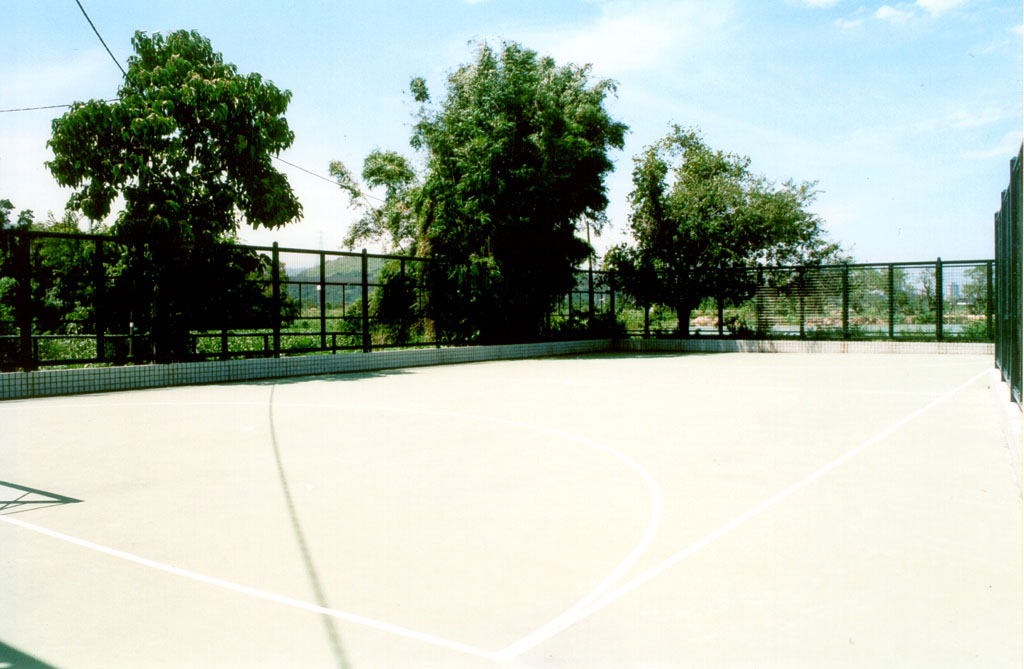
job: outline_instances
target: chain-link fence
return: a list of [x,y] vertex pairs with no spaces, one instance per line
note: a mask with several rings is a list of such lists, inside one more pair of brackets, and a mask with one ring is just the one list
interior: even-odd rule
[[[17,230],[0,230],[0,365],[5,370],[67,365],[139,363],[172,359],[219,359],[353,351],[441,344],[428,311],[428,258],[291,248],[227,245],[173,248],[144,244],[129,247],[112,236]],[[555,304],[538,337],[552,339],[643,336],[660,337],[701,336],[746,338],[873,339],[993,341],[996,329],[994,260],[729,269],[708,283],[721,286],[681,320],[689,327],[682,331],[678,312],[659,304],[644,305],[620,290],[614,274],[589,268],[577,271],[575,286]],[[475,343],[447,338],[444,343]]]
[[4,370],[91,364],[134,364],[171,359],[222,359],[326,352],[361,351],[398,346],[435,345],[433,332],[425,316],[425,295],[421,278],[425,259],[374,254],[230,245],[168,249],[146,244],[129,247],[112,236],[63,233],[16,229],[0,231],[0,368]]
[[593,336],[598,337],[613,336],[623,330],[615,322],[617,311],[615,301],[617,296],[608,272],[589,268],[575,272],[575,285],[564,298],[556,304],[548,323],[549,337],[554,338],[564,338]]
[[[830,266],[774,267],[724,270],[709,283],[729,286],[731,296],[716,295],[707,297],[690,314],[687,335],[752,338],[874,339],[991,341],[994,335],[993,260],[949,261],[938,260],[928,263],[857,264]],[[658,305],[643,306],[621,295],[619,317],[630,334],[644,336],[682,336],[678,313]]]
[[996,339],[996,365],[1001,370],[1002,378],[1010,385],[1012,397],[1018,404],[1022,404],[1022,306],[1022,205],[1022,164],[1024,160],[1024,146],[1017,157],[1011,160],[1009,185],[1002,195],[1000,211],[995,214],[995,243],[996,265],[998,274],[997,285],[996,316],[998,324],[998,333]]

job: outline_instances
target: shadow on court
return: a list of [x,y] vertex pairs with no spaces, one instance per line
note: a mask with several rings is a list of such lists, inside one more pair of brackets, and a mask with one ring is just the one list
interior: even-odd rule
[[38,659],[0,642],[0,667],[7,669],[56,669],[53,665],[48,664]]
[[54,493],[9,482],[0,480],[0,514],[9,515],[47,507],[81,502],[81,500]]
[[[271,384],[271,390],[268,406],[268,415],[271,438],[277,471],[294,533],[317,604],[325,609],[330,607],[303,530],[284,468],[274,421],[274,393],[276,384]],[[332,651],[339,669],[352,669],[334,619],[326,614],[321,614],[321,620]]]

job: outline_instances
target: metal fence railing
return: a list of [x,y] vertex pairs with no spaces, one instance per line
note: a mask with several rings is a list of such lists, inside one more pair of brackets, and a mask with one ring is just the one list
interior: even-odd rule
[[[155,275],[152,267],[141,261],[156,251],[146,245],[130,248],[113,236],[16,229],[0,230],[0,371],[89,364],[137,364],[160,360],[157,344],[179,317],[192,324],[175,349],[177,359],[220,359],[275,356],[321,352],[364,351],[388,347],[436,345],[432,334],[415,315],[422,312],[423,293],[416,278],[425,260],[418,258],[350,252],[254,246],[221,245],[204,249],[186,248],[173,251],[181,256],[182,271]],[[389,318],[396,310],[408,312],[410,318]]]
[[[20,229],[0,230],[0,370],[90,364],[132,364],[161,361],[160,351],[174,350],[174,359],[222,359],[373,350],[392,347],[435,346],[443,343],[428,315],[426,277],[430,260],[416,257],[264,246],[223,245],[166,249],[146,244],[128,245],[113,236]],[[679,331],[677,313],[660,306],[643,306],[619,288],[614,273],[587,268],[576,272],[576,284],[552,309],[540,338],[712,336],[741,338],[870,339],[993,341],[997,330],[1012,327],[1004,316],[996,317],[996,298],[1006,300],[993,260],[723,269],[716,283],[729,288],[703,300],[690,315],[688,332]],[[1002,347],[999,351],[1020,363],[1019,338],[1015,349]],[[1017,261],[1020,249],[1018,205]]]
[[[611,284],[609,272],[598,270],[588,269],[576,271],[576,284],[569,292],[554,308],[551,320],[552,325],[551,329],[556,332],[563,330],[573,332],[582,329],[603,330],[595,334],[610,334],[610,325],[618,311],[616,309],[616,293]],[[604,328],[599,326],[604,321]]]
[[[724,269],[710,283],[730,286],[731,297],[717,296],[705,298],[691,314],[688,336],[742,337],[747,338],[872,339],[992,341],[994,335],[993,260],[938,261],[930,262]],[[620,296],[620,318],[630,334],[646,336],[680,336],[676,313],[655,307],[646,309]]]
[[995,349],[995,361],[1004,381],[1010,385],[1012,398],[1018,405],[1022,404],[1022,317],[1022,218],[1022,163],[1024,159],[1024,145],[1021,150],[1011,162],[1009,186],[1002,193],[1000,210],[995,214],[995,248],[997,275],[996,317],[998,324]]

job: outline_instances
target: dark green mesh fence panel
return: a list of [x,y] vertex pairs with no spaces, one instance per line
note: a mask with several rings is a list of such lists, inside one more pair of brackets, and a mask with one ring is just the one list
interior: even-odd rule
[[1021,187],[1024,153],[1023,149],[1011,163],[1010,183],[1002,195],[1001,207],[995,218],[996,317],[997,325],[996,348],[996,365],[1001,371],[1003,379],[1010,385],[1012,397],[1018,404],[1022,404],[1022,279],[1022,200]]

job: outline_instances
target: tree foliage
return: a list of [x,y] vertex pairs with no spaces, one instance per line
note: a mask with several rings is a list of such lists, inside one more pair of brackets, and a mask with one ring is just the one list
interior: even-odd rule
[[984,266],[975,266],[968,270],[966,275],[967,281],[962,287],[961,299],[966,303],[971,315],[983,315],[987,313],[990,299],[989,292],[989,269]]
[[127,74],[114,103],[97,100],[74,104],[69,112],[54,121],[50,145],[56,158],[47,165],[60,184],[77,189],[71,205],[95,221],[106,217],[116,196],[123,194],[125,205],[112,230],[125,238],[189,243],[212,241],[238,228],[237,210],[252,226],[277,227],[299,218],[302,210],[284,175],[272,168],[271,157],[291,145],[294,137],[283,115],[292,95],[256,74],[243,75],[212,48],[210,41],[193,31],[175,31],[166,36],[137,32],[132,41],[136,53],[129,58]]
[[[15,263],[13,243],[14,238],[9,235],[0,234],[0,335],[6,335],[14,332],[14,325],[15,313],[14,306],[17,283],[14,277],[15,273]],[[12,215],[15,210],[13,203],[7,199],[0,199],[0,233],[5,230],[22,229],[28,229],[33,221],[33,212],[29,210],[22,210],[12,219]],[[1,347],[0,349],[0,363],[6,353]]]
[[[190,325],[236,284],[199,284],[223,259],[215,245],[232,239],[242,219],[256,227],[276,228],[300,217],[301,207],[284,176],[272,167],[272,157],[292,144],[293,136],[284,115],[291,96],[257,74],[242,74],[213,49],[208,39],[193,31],[175,31],[166,36],[137,32],[133,39],[134,52],[116,102],[95,100],[74,104],[66,114],[54,121],[50,145],[55,157],[47,166],[60,184],[76,189],[68,206],[94,220],[106,219],[117,196],[123,197],[124,207],[117,215],[111,230],[131,248],[128,267],[136,287],[136,299],[147,298],[151,308],[133,315],[136,323],[153,332],[159,359],[182,357]],[[254,258],[232,258],[239,270],[227,274],[240,277],[253,270]]]
[[739,298],[751,290],[747,273],[718,271],[723,268],[751,267],[761,264],[817,264],[836,257],[840,248],[826,240],[822,220],[806,209],[815,198],[814,183],[787,181],[779,185],[751,172],[749,158],[709,148],[696,130],[673,126],[665,138],[644,149],[634,160],[630,226],[635,245],[613,247],[605,258],[607,266],[618,271],[625,288],[644,305],[661,304],[676,309],[681,334],[687,334],[690,313],[703,298],[718,295]]
[[[17,332],[19,321],[31,317],[32,332],[50,335],[74,335],[94,333],[97,296],[94,268],[96,241],[81,238],[80,214],[68,211],[59,219],[49,212],[45,220],[37,221],[30,210],[21,210],[12,226],[10,216],[13,209],[9,200],[0,200],[0,334],[9,335]],[[14,341],[0,341],[0,369],[13,369],[22,356]],[[57,344],[53,341],[44,340],[35,344],[43,357]],[[113,314],[124,307],[114,297],[105,309],[109,314]],[[88,232],[102,234],[105,230],[101,225],[93,225]],[[54,357],[75,357],[76,351],[68,350]],[[110,272],[116,276],[118,269],[116,262],[112,262]],[[30,237],[33,232],[46,234]],[[20,261],[15,255],[24,253]]]
[[7,229],[18,228],[27,229],[32,223],[34,219],[32,210],[23,210],[18,213],[16,217],[12,220],[11,215],[15,209],[13,203],[7,199],[0,199],[0,230]]
[[433,106],[423,79],[414,79],[411,86],[414,99],[421,104],[411,144],[426,153],[426,174],[415,198],[420,252],[435,258],[428,277],[431,313],[441,333],[458,338],[496,341],[536,337],[553,305],[574,283],[573,269],[591,254],[592,248],[576,234],[585,217],[599,220],[607,204],[604,179],[613,166],[608,151],[622,147],[627,126],[611,118],[603,103],[616,90],[612,81],[591,81],[589,66],[563,65],[514,43],[504,43],[496,50],[481,44],[473,62],[460,67],[448,77],[446,97]]
[[375,206],[369,202],[370,196],[341,161],[332,161],[328,169],[341,188],[349,193],[352,203],[360,206],[364,212],[361,217],[350,229],[342,242],[345,247],[352,249],[361,241],[382,241],[393,251],[399,252],[413,250],[417,237],[417,223],[412,202],[420,184],[417,175],[407,158],[395,152],[379,150],[371,151],[365,160],[362,175],[363,182],[370,188],[384,188],[385,199]]

